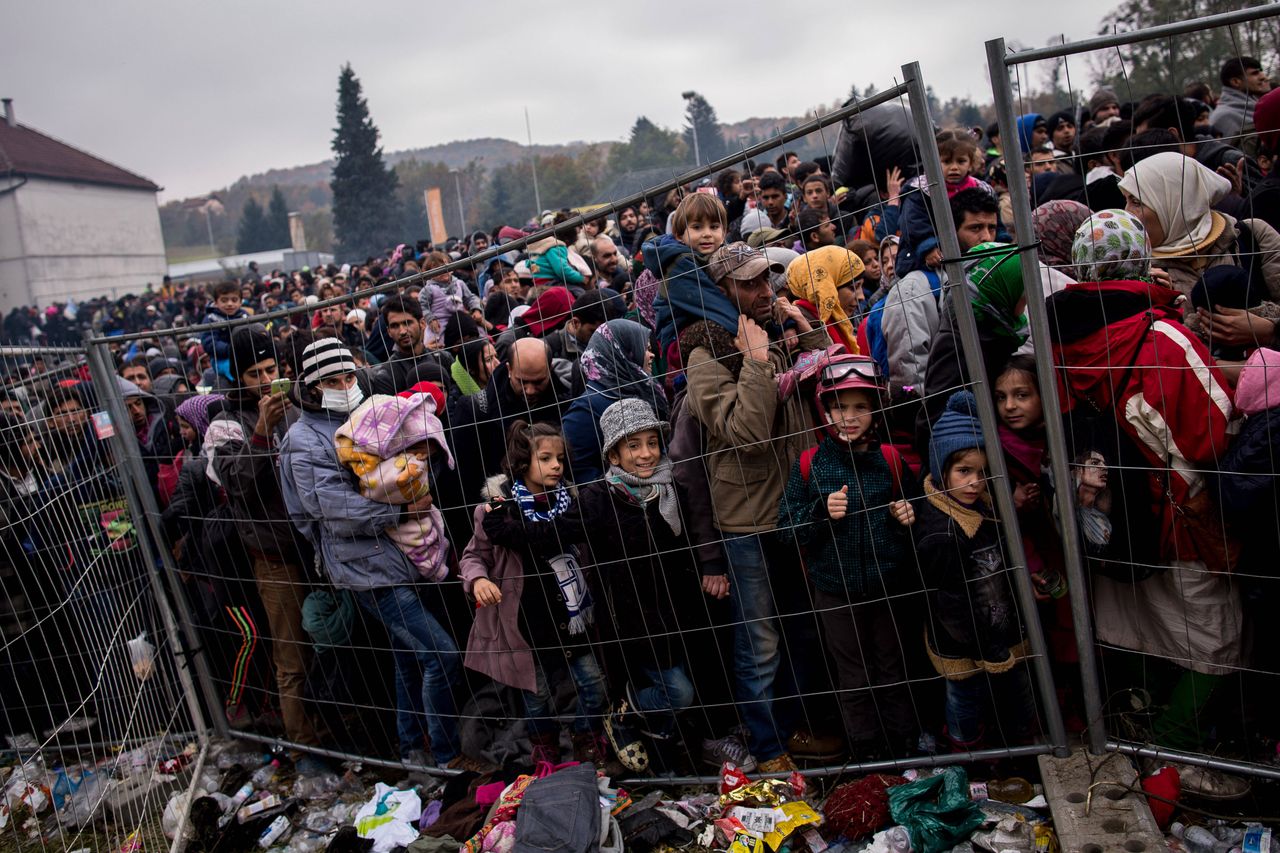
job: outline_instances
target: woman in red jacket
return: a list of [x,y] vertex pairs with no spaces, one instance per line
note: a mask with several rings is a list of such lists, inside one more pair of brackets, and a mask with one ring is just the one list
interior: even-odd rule
[[[1228,446],[1227,424],[1232,415],[1231,389],[1203,344],[1181,322],[1183,296],[1152,279],[1150,242],[1140,220],[1122,210],[1096,212],[1075,234],[1072,256],[1081,280],[1047,299],[1050,333],[1064,407],[1068,409],[1073,459],[1090,450],[1098,451],[1112,468],[1107,486],[1113,496],[1110,536],[1085,543],[1091,561],[1096,630],[1100,644],[1167,659],[1181,670],[1163,713],[1157,717],[1148,736],[1167,747],[1198,748],[1201,739],[1195,721],[1219,679],[1243,665],[1241,602],[1213,540],[1224,541],[1220,526],[1216,536],[1198,534],[1193,519],[1215,524],[1220,515],[1206,493],[1206,474],[1214,469]],[[1189,768],[1182,790],[1209,785],[1200,770]]]

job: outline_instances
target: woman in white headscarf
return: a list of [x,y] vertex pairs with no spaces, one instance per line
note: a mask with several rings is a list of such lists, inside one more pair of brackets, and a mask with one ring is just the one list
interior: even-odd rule
[[[1161,152],[1134,164],[1118,183],[1127,200],[1126,210],[1140,219],[1151,239],[1155,264],[1169,273],[1174,289],[1187,295],[1207,268],[1238,263],[1239,229],[1235,218],[1210,208],[1225,198],[1232,190],[1231,182],[1193,159],[1176,152]],[[1261,219],[1241,220],[1252,236],[1253,250],[1261,252],[1270,288],[1280,287],[1280,235]]]

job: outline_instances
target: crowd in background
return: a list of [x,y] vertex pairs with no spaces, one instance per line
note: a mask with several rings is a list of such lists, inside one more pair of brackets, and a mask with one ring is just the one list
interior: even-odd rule
[[[12,310],[3,323],[9,344],[79,346],[87,329],[112,338],[117,387],[158,505],[166,543],[203,632],[231,725],[273,728],[297,744],[380,749],[453,768],[503,758],[476,719],[523,718],[521,748],[533,762],[560,763],[562,714],[574,758],[668,771],[731,762],[760,770],[1027,743],[1040,734],[1014,572],[1029,572],[1070,727],[1082,725],[1056,490],[1070,490],[1088,571],[1090,599],[1110,691],[1123,694],[1138,736],[1169,747],[1253,753],[1267,740],[1276,646],[1255,640],[1256,619],[1275,607],[1273,556],[1280,534],[1275,468],[1280,371],[1280,101],[1256,60],[1225,63],[1220,83],[1124,104],[1103,88],[1081,110],[1020,117],[1016,141],[965,127],[936,134],[946,184],[932,187],[911,164],[890,164],[865,187],[841,186],[839,162],[804,162],[789,152],[573,226],[568,209],[447,243],[402,243],[376,258],[296,271],[247,269],[240,278],[199,287],[170,283],[136,296]],[[38,355],[12,361],[0,402],[6,638],[26,638],[117,534],[122,485],[102,479],[112,460],[97,413],[104,405],[83,361]],[[3,698],[8,732],[41,731],[48,703],[24,690]],[[951,206],[965,279],[949,281],[931,205]],[[1044,432],[1047,419],[1065,422],[1072,482],[1052,482]],[[1018,517],[998,518],[988,488],[988,461],[1003,455]],[[1007,187],[1025,179],[1033,200],[1034,234],[1016,234]],[[984,364],[963,358],[956,304],[973,305]],[[1051,349],[1061,412],[1044,405],[1032,353]],[[394,707],[392,746],[355,742],[372,735],[353,718]],[[985,445],[971,384],[999,416],[999,447]],[[1026,300],[1045,300],[1050,340],[1031,340]],[[1019,245],[1039,248],[1040,281],[1023,281]],[[1006,528],[1020,528],[1028,565],[1010,568]],[[41,660],[35,643],[4,663],[18,678]],[[1199,767],[1183,782],[1209,790],[1231,782]],[[1002,152],[1014,144],[1024,153],[1026,175],[1009,175]],[[524,248],[469,260],[536,232]]]

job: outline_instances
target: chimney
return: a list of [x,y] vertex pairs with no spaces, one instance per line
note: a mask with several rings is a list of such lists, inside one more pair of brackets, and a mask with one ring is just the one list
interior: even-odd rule
[[17,127],[16,114],[14,110],[12,98],[4,98],[0,100],[3,104],[6,124],[10,127]]

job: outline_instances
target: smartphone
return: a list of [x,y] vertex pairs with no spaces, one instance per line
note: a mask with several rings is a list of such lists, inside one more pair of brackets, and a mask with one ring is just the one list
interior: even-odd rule
[[270,395],[288,394],[291,388],[292,380],[285,378],[281,378],[272,381],[270,388]]

